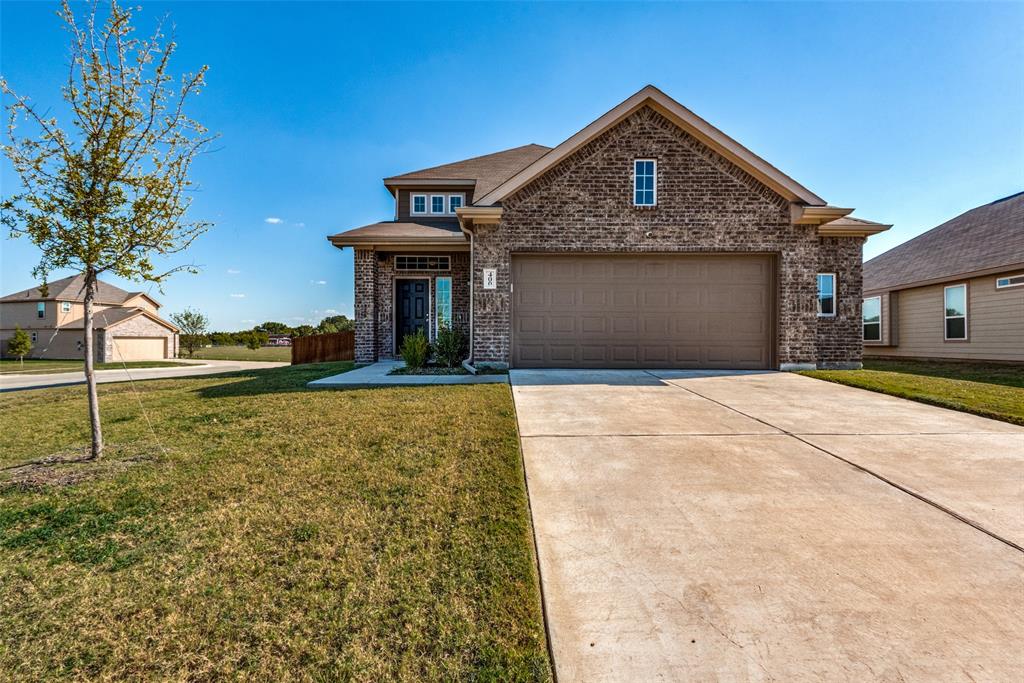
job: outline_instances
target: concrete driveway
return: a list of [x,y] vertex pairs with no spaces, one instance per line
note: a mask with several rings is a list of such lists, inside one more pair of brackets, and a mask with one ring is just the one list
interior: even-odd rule
[[853,680],[1021,681],[1024,664],[1024,470],[1024,428],[786,373],[594,371],[512,371],[511,378],[521,434],[552,649],[559,681],[724,680],[734,681]]
[[[146,368],[98,370],[96,374],[98,383],[102,383],[175,378],[215,374],[255,368],[271,368],[289,365],[289,363],[253,361],[239,361],[197,360],[184,362],[193,363],[192,365],[176,367]],[[81,384],[85,383],[84,372],[75,372],[35,374],[10,374],[0,375],[0,392],[45,388]]]

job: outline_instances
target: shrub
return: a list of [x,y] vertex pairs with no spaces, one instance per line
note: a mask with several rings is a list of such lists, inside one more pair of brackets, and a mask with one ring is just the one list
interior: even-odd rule
[[466,340],[462,332],[444,324],[438,331],[434,347],[436,355],[440,363],[447,367],[455,367],[465,358]]
[[31,352],[32,348],[31,337],[20,326],[16,326],[15,331],[8,343],[8,354],[14,356],[18,357],[21,364],[23,367],[23,358]]
[[405,362],[407,367],[414,369],[425,367],[431,352],[431,347],[423,330],[419,329],[415,333],[405,335],[401,344],[400,354]]

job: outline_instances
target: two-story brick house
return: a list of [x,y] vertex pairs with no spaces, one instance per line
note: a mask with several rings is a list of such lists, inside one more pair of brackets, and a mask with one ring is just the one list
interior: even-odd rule
[[861,264],[864,239],[891,226],[850,217],[852,210],[831,205],[650,85],[554,148],[530,145],[384,179],[395,201],[395,218],[328,237],[335,246],[354,248],[356,357],[362,363],[395,356],[404,334],[422,328],[433,338],[440,325],[451,324],[468,335],[470,363],[515,367],[700,368],[747,368],[858,367],[861,360]]
[[[40,359],[82,359],[84,339],[84,276],[78,275],[51,282],[45,288],[35,287],[0,298],[0,349],[6,354],[8,341],[18,326],[29,333],[34,347],[29,357]],[[97,362],[152,360],[174,358],[178,351],[178,328],[158,315],[160,304],[144,292],[129,292],[99,280],[94,305],[94,331]]]

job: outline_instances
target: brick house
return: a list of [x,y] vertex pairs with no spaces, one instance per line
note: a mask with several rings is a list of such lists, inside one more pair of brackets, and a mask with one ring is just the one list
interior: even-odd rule
[[328,237],[335,246],[354,249],[356,360],[363,363],[394,357],[403,335],[420,328],[432,337],[446,323],[463,331],[469,340],[469,361],[474,364],[519,367],[682,368],[752,368],[859,367],[862,354],[862,247],[866,238],[891,227],[850,216],[852,209],[832,206],[652,86],[649,85],[556,147],[530,145],[384,179],[395,200],[395,218]]
[[[37,359],[82,359],[84,339],[84,276],[78,275],[48,283],[45,290],[35,287],[0,298],[0,349],[6,355],[8,341],[18,326],[29,333],[33,347],[29,357]],[[158,315],[161,304],[143,292],[129,292],[99,280],[94,304],[95,362],[139,361],[176,358],[178,350],[178,328]]]

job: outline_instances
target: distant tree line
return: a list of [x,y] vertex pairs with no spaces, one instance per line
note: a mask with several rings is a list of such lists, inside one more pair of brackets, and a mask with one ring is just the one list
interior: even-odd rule
[[186,309],[183,313],[172,316],[172,320],[177,324],[181,331],[179,339],[182,349],[191,355],[194,350],[208,345],[219,346],[244,346],[255,348],[267,344],[270,335],[287,335],[291,337],[298,337],[354,330],[354,321],[343,315],[328,316],[315,326],[305,324],[293,327],[281,322],[267,321],[251,329],[231,332],[207,330],[207,319],[198,312]]

